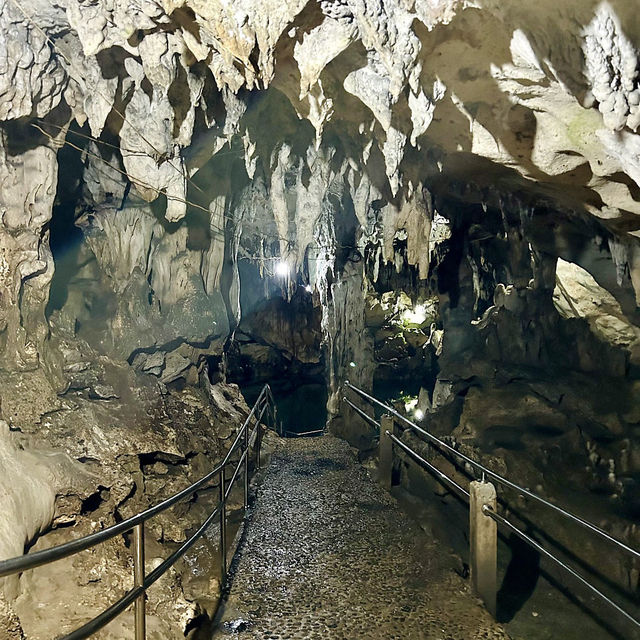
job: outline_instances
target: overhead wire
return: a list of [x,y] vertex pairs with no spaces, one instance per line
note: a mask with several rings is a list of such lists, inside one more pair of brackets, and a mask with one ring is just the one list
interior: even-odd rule
[[[157,195],[164,195],[167,200],[175,201],[187,205],[211,215],[211,210],[191,200],[168,194],[162,189],[137,178],[133,178],[124,170],[116,166],[101,156],[75,144],[68,140],[57,140],[48,132],[37,124],[31,122],[32,126],[54,143],[60,146],[67,146],[76,150],[83,154],[96,160],[122,175],[135,186],[155,191]],[[294,241],[278,235],[262,233],[255,236],[263,239],[286,242],[290,251]],[[259,261],[282,260],[282,256],[245,256],[244,259]],[[224,228],[210,224],[209,231],[216,232],[219,237],[226,238],[226,234]],[[99,144],[106,144],[117,149],[114,145],[109,145],[103,141],[88,135],[82,136]],[[236,224],[241,222],[223,213],[223,219]],[[333,248],[314,245],[315,250],[325,250]],[[319,259],[307,256],[308,260]],[[61,129],[58,125],[53,125]]]
[[[124,170],[111,163],[101,156],[75,144],[67,139],[58,140],[41,126],[31,122],[31,126],[47,137],[52,143],[61,146],[68,146],[104,164],[125,177],[130,182],[134,185],[155,191],[157,195],[164,195],[167,199],[187,205],[211,215],[211,210],[191,200],[167,194],[162,188],[157,187],[137,178],[133,178]],[[81,138],[118,151],[121,149],[117,146],[90,135],[81,133],[44,120],[38,119],[44,126],[51,126],[62,132],[75,134]],[[292,240],[279,235],[262,233],[255,236],[266,239],[285,242],[290,250],[294,244]],[[343,249],[357,249],[353,246],[336,243],[334,246],[313,245],[313,248],[319,251],[336,248]],[[242,258],[253,260],[281,260],[281,256],[251,256]],[[211,231],[216,231],[224,238],[226,233],[222,227],[210,226]],[[236,151],[217,153],[214,157],[237,155]],[[223,213],[222,218],[235,224],[239,221]],[[306,260],[319,260],[322,258],[307,256]]]
[[166,193],[163,189],[145,182],[137,178],[133,178],[124,170],[107,161],[103,157],[73,143],[66,139],[60,142],[57,141],[39,125],[32,123],[32,126],[53,141],[59,144],[66,145],[76,150],[105,164],[115,171],[124,176],[133,184],[156,192],[157,195],[164,195],[169,200],[178,202],[201,210],[209,214],[211,213],[209,209],[195,202],[172,195]]
[[[138,150],[133,150],[113,144],[101,139],[79,131],[53,123],[41,118],[36,118],[36,122],[42,124],[40,125],[53,127],[62,132],[68,133],[76,136],[96,143],[120,152],[124,151],[130,155],[136,155],[153,159],[151,155],[144,151]],[[235,151],[221,152],[217,152],[214,157],[222,157],[239,154],[240,150],[233,150]]]
[[[25,18],[36,30],[40,32],[48,43],[63,60],[68,64],[70,68],[74,69],[74,65],[66,55],[56,44],[50,37],[35,21],[33,15],[29,14],[16,0],[8,0],[12,5],[19,10]],[[161,158],[165,155],[148,140],[141,131],[128,121],[125,116],[116,106],[111,99],[107,98],[95,85],[94,90],[101,98],[111,105],[111,109],[121,118],[123,123],[127,123],[154,152]],[[204,191],[192,181],[187,172],[175,166],[168,156],[165,161],[178,172],[181,176],[198,190]],[[80,76],[84,75],[81,72]]]
[[[133,178],[125,171],[115,166],[100,156],[80,147],[65,139],[62,143],[90,156],[107,165],[112,169],[126,177],[131,184],[155,191],[159,195],[163,195],[169,200],[177,202],[193,207],[210,215],[211,210],[185,198],[167,194],[166,190],[156,187],[137,178]],[[21,13],[32,27],[42,34],[46,41],[61,58],[73,69],[74,65],[68,57],[36,22],[33,16],[26,11],[14,0],[9,0],[14,7]],[[155,158],[142,150],[133,150],[117,146],[103,140],[67,128],[65,131],[77,136],[114,149],[126,153],[139,156],[145,156],[157,162]],[[93,87],[96,93],[111,105],[111,109],[138,134],[143,141],[161,157],[164,155],[145,137],[141,131],[127,120],[125,116],[97,87]],[[170,158],[166,158],[166,162],[178,172],[186,181],[200,192],[205,193],[203,189],[193,181],[186,171],[178,168],[172,163]],[[202,24],[198,23],[200,28],[214,38],[217,45],[224,49],[246,68],[244,62],[230,51],[209,32]],[[289,252],[294,242],[290,239],[280,236],[264,234],[260,237],[286,242]],[[32,125],[56,144],[61,144],[49,133],[33,122]],[[64,127],[39,119],[37,121],[64,131]],[[210,231],[216,231],[225,238],[225,232],[223,228],[210,226]],[[223,214],[223,219],[237,223],[238,221]],[[335,248],[352,249],[355,247],[339,245]],[[318,250],[334,248],[317,246]],[[235,155],[235,151],[220,155]],[[256,257],[256,261],[267,257]]]
[[[157,195],[164,195],[168,200],[176,201],[204,212],[211,216],[211,211],[207,208],[190,200],[168,194],[160,188],[145,182],[136,178],[132,179],[127,172],[114,165],[98,155],[67,140],[55,141],[59,144],[68,146],[80,152],[101,162],[120,174],[126,177],[133,185],[138,186],[155,191]],[[226,238],[225,230],[221,227],[215,226],[210,224],[209,230],[218,233],[220,237]],[[32,126],[37,129],[51,140],[55,140],[46,131],[32,122]],[[267,239],[278,240],[284,239],[273,235],[263,234],[259,237]],[[223,214],[223,218],[235,223],[241,222]],[[272,259],[280,259],[278,256]],[[291,241],[285,239],[288,243]],[[266,257],[263,259],[270,259]]]

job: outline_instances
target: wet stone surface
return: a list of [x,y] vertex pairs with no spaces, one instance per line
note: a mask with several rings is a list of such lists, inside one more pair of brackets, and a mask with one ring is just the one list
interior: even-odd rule
[[257,492],[257,497],[233,577],[230,592],[212,639],[231,638],[274,640],[315,639],[454,640],[497,639],[509,638],[471,594],[468,583],[453,571],[455,562],[446,549],[437,546],[399,508],[394,500],[369,477],[345,442],[327,435],[321,438],[281,440]]

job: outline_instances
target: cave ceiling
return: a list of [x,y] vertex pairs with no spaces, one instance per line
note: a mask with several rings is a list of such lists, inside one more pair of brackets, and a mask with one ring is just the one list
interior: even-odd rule
[[[640,112],[637,45],[640,25],[632,2],[601,3],[582,0],[528,3],[484,0],[396,2],[349,0],[341,2],[258,2],[138,1],[59,2],[3,0],[0,21],[6,46],[0,87],[0,119],[7,123],[27,119],[60,141],[71,120],[87,125],[91,136],[116,144],[112,162],[124,171],[140,197],[150,202],[161,192],[167,194],[166,218],[174,222],[184,217],[198,170],[216,154],[242,148],[248,177],[254,178],[257,166],[268,181],[277,176],[279,165],[305,163],[311,172],[317,162],[327,165],[337,146],[355,177],[367,173],[385,199],[407,199],[423,184],[475,184],[481,190],[530,193],[599,218],[610,229],[634,236],[638,230],[640,167],[638,163]],[[289,110],[277,98],[258,105],[273,90],[286,96]]]
[[[53,270],[47,235],[52,207],[68,201],[110,288],[120,300],[137,288],[110,331],[119,354],[130,359],[146,340],[121,341],[132,318],[152,318],[143,329],[160,345],[183,334],[196,343],[213,334],[222,337],[240,321],[239,275],[227,266],[243,259],[258,261],[260,275],[273,274],[274,260],[286,259],[305,282],[329,281],[350,258],[349,251],[375,247],[380,264],[407,262],[424,281],[431,274],[442,225],[470,229],[470,239],[513,237],[495,221],[522,228],[519,238],[539,253],[579,263],[616,297],[628,315],[635,315],[640,287],[639,223],[640,219],[640,66],[639,61],[640,21],[633,2],[453,0],[236,1],[0,0],[0,130],[4,201],[6,298],[25,309],[3,311],[21,360],[28,361],[43,342],[49,329],[26,309],[44,309]],[[185,299],[195,311],[185,330],[180,306]],[[76,153],[74,166],[61,151]],[[148,296],[149,308],[140,306],[140,296]]]

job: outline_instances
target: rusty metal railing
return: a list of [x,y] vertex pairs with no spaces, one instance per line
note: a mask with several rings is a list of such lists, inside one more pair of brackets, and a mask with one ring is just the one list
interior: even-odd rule
[[[238,431],[233,443],[222,461],[211,471],[194,483],[154,506],[106,529],[51,548],[0,561],[0,578],[23,572],[76,554],[122,534],[133,531],[132,549],[134,586],[116,602],[79,628],[59,638],[59,640],[79,640],[88,637],[105,626],[134,603],[135,640],[144,640],[146,633],[146,591],[180,559],[206,531],[218,516],[220,524],[220,546],[221,586],[225,583],[227,576],[226,503],[242,468],[244,472],[244,509],[248,507],[250,448],[253,442],[255,454],[254,468],[259,469],[264,413],[271,408],[272,420],[277,421],[275,403],[269,385],[265,385],[246,419]],[[220,501],[193,535],[149,574],[145,574],[145,550],[144,523],[206,486],[218,478]],[[226,470],[235,462],[230,460],[237,450],[241,453],[230,479],[226,478]]]

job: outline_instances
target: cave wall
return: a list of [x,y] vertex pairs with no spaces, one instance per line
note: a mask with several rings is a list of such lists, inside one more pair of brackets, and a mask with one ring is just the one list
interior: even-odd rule
[[[353,251],[369,237],[386,264],[394,261],[398,234],[407,233],[407,260],[426,280],[432,259],[433,202],[423,191],[443,189],[464,202],[485,203],[518,191],[530,207],[537,201],[601,222],[616,266],[617,297],[627,296],[625,313],[633,306],[628,292],[636,274],[634,155],[637,89],[634,15],[625,3],[566,2],[554,26],[536,29],[552,7],[486,2],[475,8],[460,2],[423,3],[299,2],[280,6],[269,21],[264,4],[250,3],[236,16],[216,4],[206,10],[184,3],[161,8],[148,2],[131,14],[118,5],[69,3],[41,8],[35,0],[22,8],[7,0],[2,16],[7,50],[2,99],[7,150],[21,145],[43,155],[63,144],[80,147],[82,195],[77,219],[96,262],[85,267],[96,286],[101,328],[82,303],[91,294],[81,290],[61,311],[65,325],[78,324],[92,343],[147,370],[175,369],[178,362],[157,365],[184,340],[216,350],[240,319],[237,253],[267,268],[278,257],[290,260],[294,269],[328,281],[321,269],[342,272],[341,257],[330,255],[344,217],[355,216],[362,230],[345,242]],[[38,249],[38,277],[26,270],[14,292],[29,309],[8,320],[4,339],[33,362],[47,338],[47,324],[31,318],[30,294],[37,289],[44,304],[54,265],[47,255],[47,224],[33,221]],[[330,314],[325,318],[327,341],[339,340],[340,329],[329,330]],[[599,265],[599,274],[613,290],[611,270]],[[54,167],[43,168],[50,176],[48,191],[53,195]],[[340,368],[354,359],[340,356]]]

